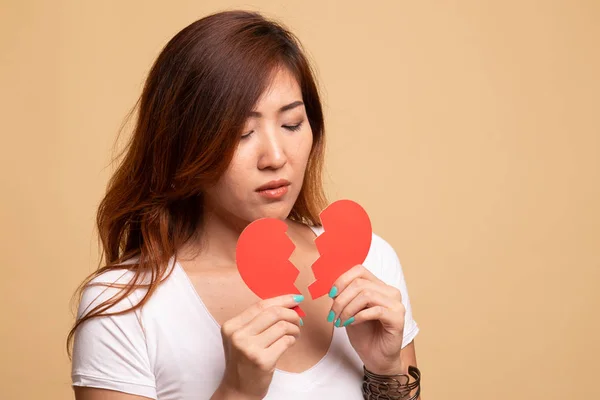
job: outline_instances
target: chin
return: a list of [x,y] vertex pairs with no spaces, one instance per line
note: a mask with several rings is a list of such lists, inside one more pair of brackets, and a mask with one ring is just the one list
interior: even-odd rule
[[289,204],[286,202],[276,202],[278,203],[267,204],[260,207],[254,214],[255,218],[253,218],[254,220],[262,218],[273,218],[283,220],[287,219],[293,207],[293,204]]

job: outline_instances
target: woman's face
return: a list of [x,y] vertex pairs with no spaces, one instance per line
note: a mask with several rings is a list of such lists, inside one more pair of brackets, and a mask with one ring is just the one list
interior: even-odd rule
[[205,192],[205,202],[206,210],[217,214],[223,218],[233,219],[237,222],[249,222],[265,217],[283,219],[287,218],[301,190],[307,163],[312,145],[312,132],[307,117],[300,88],[294,77],[285,69],[281,69],[275,76],[270,86],[258,101],[241,134],[241,138],[230,165],[217,184]]

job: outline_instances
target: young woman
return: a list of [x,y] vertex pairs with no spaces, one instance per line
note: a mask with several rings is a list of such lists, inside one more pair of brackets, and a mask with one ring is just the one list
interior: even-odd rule
[[[319,256],[313,240],[323,232],[318,213],[326,206],[321,181],[325,137],[321,104],[311,69],[296,38],[279,24],[252,12],[228,11],[207,16],[186,27],[167,44],[152,67],[141,95],[136,129],[98,211],[97,222],[106,264],[83,282],[77,320],[68,338],[73,344],[72,380],[77,400],[190,399],[354,399],[377,398],[363,391],[363,381],[375,388],[410,372],[418,371],[413,340],[419,330],[412,316],[406,285],[398,258],[389,244],[375,234],[366,261],[339,277],[328,296],[302,302],[303,320],[293,309],[304,297],[292,294],[261,300],[247,288],[236,269],[235,246],[241,231],[252,221],[265,216],[286,221],[289,235],[296,247],[291,259],[300,272],[296,285],[305,295],[313,277],[310,266]],[[409,398],[401,385],[383,398]]]

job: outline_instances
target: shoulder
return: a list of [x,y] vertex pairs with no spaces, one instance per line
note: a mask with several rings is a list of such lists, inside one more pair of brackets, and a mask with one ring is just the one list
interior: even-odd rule
[[134,285],[138,286],[143,283],[147,283],[147,274],[142,274],[136,279],[137,272],[129,266],[133,262],[125,262],[120,267],[104,271],[98,274],[86,284],[82,289],[77,315],[78,319],[100,306],[104,308],[106,302],[110,300],[111,306],[105,310],[111,313],[123,311],[129,309],[141,299],[146,290],[140,287],[132,288],[125,296],[119,296]]
[[[82,288],[80,300],[77,315],[77,319],[81,318],[105,302],[117,295],[123,286],[127,286],[132,281],[134,273],[127,269],[116,269],[103,272],[92,279]],[[123,299],[111,307],[110,312],[121,311],[131,307],[129,299]]]
[[379,261],[392,262],[397,262],[398,258],[397,254],[391,244],[382,237],[377,234],[373,233],[371,245],[368,257],[376,257]]
[[380,279],[389,284],[393,284],[403,279],[402,268],[397,254],[391,244],[382,237],[374,233],[373,232],[371,246],[369,252],[363,264],[369,270]]
[[78,326],[74,336],[72,366],[72,385],[77,386],[89,386],[128,393],[156,399],[155,383],[152,364],[147,349],[146,332],[138,311],[125,312],[137,304],[137,289],[128,292],[120,292],[131,287],[136,275],[135,271],[125,268],[106,270],[94,277],[83,289],[77,316],[79,320],[87,315],[101,313],[95,317],[86,319]]
[[[100,304],[103,309],[106,304],[101,305],[110,300],[110,308],[103,310],[109,313],[120,312],[131,308],[143,300],[145,309],[165,288],[165,283],[173,280],[172,273],[176,266],[175,258],[171,257],[166,266],[165,274],[156,286],[152,285],[158,279],[158,272],[148,269],[140,270],[135,257],[105,271],[99,273],[82,288],[77,318],[81,318]],[[154,288],[150,297],[146,299],[150,287]]]

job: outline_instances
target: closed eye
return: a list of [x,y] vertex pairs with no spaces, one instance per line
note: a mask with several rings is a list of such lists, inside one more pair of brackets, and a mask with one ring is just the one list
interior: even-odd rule
[[[283,125],[283,129],[284,128],[290,131],[296,131],[300,130],[302,125],[304,121],[301,121],[301,122],[295,125]],[[251,131],[241,136],[242,140],[244,138],[248,138],[254,131]]]
[[301,121],[301,122],[295,125],[290,126],[288,125],[284,125],[283,127],[291,131],[298,131],[301,127],[301,126],[304,121]]

